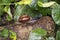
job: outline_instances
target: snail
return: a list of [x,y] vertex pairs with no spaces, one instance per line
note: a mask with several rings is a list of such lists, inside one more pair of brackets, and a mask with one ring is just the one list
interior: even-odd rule
[[19,17],[18,21],[24,23],[30,20],[30,17],[27,15],[23,15]]

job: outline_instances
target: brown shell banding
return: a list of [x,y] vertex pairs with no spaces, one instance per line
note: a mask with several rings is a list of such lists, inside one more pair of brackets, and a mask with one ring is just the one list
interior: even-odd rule
[[18,21],[21,22],[26,22],[31,19],[30,18],[28,15],[23,15],[21,16],[20,16]]

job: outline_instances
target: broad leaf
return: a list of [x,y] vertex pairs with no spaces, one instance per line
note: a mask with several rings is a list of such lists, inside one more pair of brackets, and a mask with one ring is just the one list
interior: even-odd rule
[[3,29],[0,33],[0,37],[4,37],[4,39],[8,38],[8,37],[12,39],[12,40],[16,40],[16,33],[12,31],[7,29]]
[[1,0],[0,5],[10,5],[11,4],[11,0]]
[[44,3],[38,2],[38,5],[41,7],[50,7],[56,3],[57,2],[50,1],[52,2],[46,2]]
[[39,4],[38,2],[39,8],[38,8],[45,17],[47,14],[51,15],[51,7],[57,3],[53,1],[50,2],[48,2],[42,3],[40,2]]
[[[35,34],[37,33],[30,32],[29,39],[30,40],[42,40],[43,37],[40,35]],[[43,40],[45,40],[44,38]]]
[[4,6],[2,5],[0,5],[0,16],[3,15],[4,10]]
[[17,0],[0,0],[0,5],[10,5],[12,1],[13,3],[14,1],[13,5]]
[[12,14],[9,6],[6,6],[4,9],[4,11],[9,15],[6,16],[8,21],[11,21],[12,19]]
[[[38,6],[43,7],[50,7],[51,8],[52,7],[52,17],[56,24],[60,25],[60,17],[59,19],[60,15],[60,5],[59,5],[55,2],[49,2],[47,3],[43,3],[40,5]],[[47,9],[42,8],[44,9],[40,8],[42,10],[40,10],[43,15],[47,15],[49,13],[50,15],[51,11],[51,10],[46,8]]]
[[13,40],[16,40],[16,33],[10,30],[9,29],[10,35],[9,37]]
[[46,30],[39,28],[32,30],[32,32],[30,32],[29,39],[30,40],[46,40],[42,37],[45,37],[47,33]]
[[1,33],[0,37],[1,36],[5,38],[9,37],[8,36],[8,30],[6,29],[4,29]]
[[43,14],[41,15],[46,16],[48,15],[46,14],[51,15],[51,8],[42,7],[38,7],[38,10]]
[[47,34],[46,30],[45,30],[41,28],[36,28],[38,29],[32,30],[32,32],[37,34],[38,35],[45,36]]
[[37,0],[43,3],[50,1],[48,0]]
[[56,4],[52,6],[52,17],[56,24],[60,25],[60,5]]
[[32,10],[37,10],[37,6],[39,6],[37,4],[38,0],[32,0],[31,4],[28,6],[30,6]]
[[42,6],[42,4],[48,2],[48,0],[38,0],[37,4],[40,6]]
[[47,38],[45,39],[47,40],[54,40],[56,39],[52,36]]
[[60,40],[60,31],[57,31],[56,38],[56,40]]
[[55,2],[46,2],[48,3],[44,3],[43,2],[42,7],[49,7],[55,4]]
[[23,12],[25,11],[23,11],[25,6],[20,6],[19,4],[16,8],[14,15],[14,19],[17,21],[20,15],[21,17],[22,13]]
[[21,15],[25,14],[31,17],[33,17],[37,16],[41,14],[39,11],[32,10],[28,7],[30,6],[24,5],[20,6],[22,5],[18,5],[15,12],[14,17],[15,20],[18,21],[18,19]]
[[20,4],[26,4],[24,5],[29,4],[31,4],[32,0],[22,0],[19,2],[16,3],[18,4],[22,5]]

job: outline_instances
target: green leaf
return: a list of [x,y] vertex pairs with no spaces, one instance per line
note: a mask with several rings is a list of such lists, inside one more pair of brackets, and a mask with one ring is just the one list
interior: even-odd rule
[[8,0],[2,0],[3,3],[10,3],[12,1]]
[[31,4],[32,0],[22,0],[19,2],[17,2],[17,4],[22,5],[22,4],[26,5],[29,4],[27,5]]
[[[30,40],[41,40],[43,37],[40,35],[35,34],[37,33],[30,32],[29,39]],[[45,40],[44,38],[43,40]]]
[[38,7],[40,6],[37,7],[39,11],[40,11],[43,16],[47,16],[48,15],[46,14],[51,15],[51,8],[49,7]]
[[46,40],[55,40],[55,37],[51,36],[51,37],[46,38]]
[[52,1],[50,2],[46,1],[46,2],[43,3],[43,2],[38,1],[38,11],[39,9],[43,16],[44,16],[48,15],[46,14],[51,15],[51,7],[55,4],[57,3]]
[[43,3],[42,6],[43,7],[50,7],[56,3],[57,2],[54,2],[50,1],[52,2]]
[[[40,5],[41,9],[40,7],[41,10],[40,10],[43,15],[47,15],[49,13],[50,15],[51,11],[49,8],[48,9],[44,7],[49,7],[52,8],[52,17],[56,24],[60,25],[60,17],[59,19],[60,15],[60,5],[59,5],[55,2],[49,2],[47,3],[44,4],[44,2],[41,7]],[[45,8],[42,8],[43,7]]]
[[39,6],[37,4],[38,0],[32,0],[31,4],[28,6],[30,6],[32,10],[37,10],[37,6]]
[[38,0],[37,4],[41,7],[44,5],[42,4],[48,2],[48,0]]
[[42,7],[43,5],[43,3],[39,1],[38,2],[38,6]]
[[[31,31],[29,36],[29,40],[46,40],[46,39],[43,39],[46,38],[46,34],[48,33],[46,32],[47,31],[41,28],[37,28],[37,29],[32,30],[32,32]],[[45,37],[43,38],[43,37]]]
[[8,31],[9,30],[5,29],[1,32],[1,36],[5,38],[9,37],[8,36]]
[[52,6],[52,17],[56,24],[60,25],[60,5],[56,4]]
[[48,0],[37,0],[40,2],[44,3],[50,1]]
[[9,6],[6,6],[4,9],[5,12],[7,12],[8,16],[6,16],[8,21],[11,21],[12,19],[12,15],[11,10]]
[[52,2],[47,2],[43,3],[38,1],[38,5],[41,7],[50,7],[56,3],[57,2],[51,1]]
[[56,38],[56,40],[60,40],[60,31],[57,31]]
[[3,11],[4,13],[4,6],[2,5],[0,5],[0,16],[4,14]]
[[13,40],[16,40],[16,33],[12,31],[7,29],[3,29],[1,33],[0,31],[0,37],[4,37],[5,39],[9,37],[10,38]]
[[46,30],[45,30],[41,28],[36,28],[38,29],[32,30],[32,32],[37,34],[38,35],[45,36],[47,34]]
[[0,0],[0,5],[10,5],[12,1],[13,2],[14,2],[13,4],[17,3],[15,2],[17,1],[19,0]]
[[9,38],[10,36],[11,39],[16,40],[16,33],[10,30],[9,29],[10,34]]
[[11,4],[11,0],[1,0],[0,5],[10,5]]
[[17,21],[19,17],[20,16],[21,16],[24,11],[23,11],[25,6],[20,5],[22,6],[18,5],[16,8],[14,15],[15,22],[16,21]]
[[39,11],[31,10],[29,6],[25,5],[20,6],[22,5],[18,5],[14,14],[14,20],[18,21],[18,19],[20,16],[25,14],[31,17],[34,17],[39,15],[40,17],[41,13]]
[[15,2],[17,0],[11,0],[11,2]]
[[10,21],[13,19],[8,15],[7,14],[6,18],[9,22]]

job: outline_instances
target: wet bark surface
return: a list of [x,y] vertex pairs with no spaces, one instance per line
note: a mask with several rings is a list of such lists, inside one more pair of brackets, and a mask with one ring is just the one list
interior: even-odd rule
[[53,35],[54,33],[55,26],[54,22],[51,17],[47,16],[43,17],[42,17],[34,23],[32,24],[25,23],[23,24],[18,22],[13,24],[8,25],[8,27],[9,29],[14,31],[15,33],[16,31],[17,39],[18,40],[28,40],[29,37],[29,33],[33,30],[37,28],[42,28],[46,30],[48,35],[50,36],[51,35],[55,36]]

